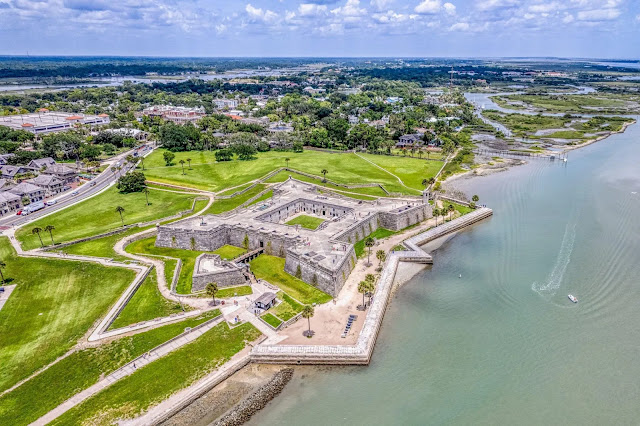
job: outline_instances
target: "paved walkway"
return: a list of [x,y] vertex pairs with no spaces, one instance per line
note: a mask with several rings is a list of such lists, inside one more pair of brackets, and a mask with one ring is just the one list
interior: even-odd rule
[[0,284],[0,287],[4,287],[4,292],[0,294],[0,310],[1,310],[13,291],[15,289],[16,285],[7,285],[1,286]]
[[183,334],[179,337],[163,344],[150,351],[149,353],[135,359],[107,376],[92,386],[78,393],[43,416],[34,422],[33,425],[44,425],[52,421],[97,393],[108,387],[117,381],[132,374],[139,368],[143,367],[156,360],[190,343],[223,321],[221,317],[199,328]]

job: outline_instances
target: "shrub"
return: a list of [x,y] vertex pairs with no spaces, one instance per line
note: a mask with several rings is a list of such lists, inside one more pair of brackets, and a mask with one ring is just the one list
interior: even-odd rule
[[126,193],[141,192],[146,186],[145,182],[146,180],[145,175],[141,172],[134,171],[130,172],[119,178],[116,186],[121,193]]

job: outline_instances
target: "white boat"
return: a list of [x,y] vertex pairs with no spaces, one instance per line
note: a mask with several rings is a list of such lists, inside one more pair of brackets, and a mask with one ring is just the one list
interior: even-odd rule
[[578,303],[578,300],[574,295],[570,294],[568,296],[569,300],[573,302],[574,303]]

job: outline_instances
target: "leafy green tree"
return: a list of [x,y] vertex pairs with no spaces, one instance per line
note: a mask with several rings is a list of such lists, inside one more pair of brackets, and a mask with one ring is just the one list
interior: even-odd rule
[[225,148],[223,149],[217,150],[214,155],[215,155],[216,161],[220,162],[227,161],[231,161],[233,158],[233,152],[231,149]]
[[293,143],[293,151],[297,153],[302,153],[304,149],[303,143],[299,141],[297,141]]
[[5,262],[2,260],[0,260],[0,276],[2,280],[2,283],[6,282],[5,281],[5,279],[3,271],[6,267],[7,266]]
[[128,193],[139,192],[143,191],[146,187],[146,178],[143,172],[134,171],[125,174],[118,179],[116,186],[121,193]]
[[170,166],[172,165],[172,161],[175,159],[175,155],[174,153],[169,151],[165,151],[163,154],[163,158],[166,166]]
[[238,159],[243,161],[252,160],[257,152],[256,148],[252,145],[243,143],[233,145],[233,149],[238,156]]

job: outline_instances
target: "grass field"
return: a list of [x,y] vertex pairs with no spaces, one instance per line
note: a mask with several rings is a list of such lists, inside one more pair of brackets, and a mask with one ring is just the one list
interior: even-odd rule
[[[56,226],[53,232],[54,242],[65,242],[106,232],[117,229],[122,226],[120,216],[115,210],[118,205],[125,209],[123,215],[125,224],[130,224],[149,221],[169,216],[192,207],[194,195],[180,194],[164,191],[151,190],[149,196],[150,206],[146,205],[144,193],[121,194],[113,187],[96,196],[46,217],[39,219],[20,229],[16,233],[16,237],[22,244],[25,250],[41,247],[37,235],[32,235],[31,230],[36,227],[43,228],[48,225]],[[51,245],[49,234],[43,232],[41,236],[45,245]]]
[[109,329],[115,329],[140,322],[149,320],[161,317],[165,317],[175,313],[183,312],[179,303],[169,301],[163,297],[158,289],[158,285],[155,268],[147,277],[140,286],[126,306],[111,325]]
[[107,268],[96,264],[52,259],[20,258],[16,255],[7,238],[0,238],[0,257],[7,265],[3,272],[6,279],[18,285],[0,313],[0,390],[4,390],[65,353],[83,336],[94,322],[105,313],[131,282],[136,274],[132,271],[120,268]]
[[128,253],[155,255],[162,256],[166,256],[182,260],[182,265],[176,290],[177,293],[183,294],[187,294],[191,292],[193,271],[196,258],[204,252],[161,247],[155,247],[156,236],[135,241],[128,245],[125,249]]
[[77,351],[7,394],[0,398],[0,418],[3,424],[14,425],[31,423],[75,394],[97,382],[101,375],[107,375],[135,358],[183,332],[186,327],[193,327],[218,315],[218,310],[207,312],[197,317],[184,320],[129,337],[125,337],[110,343],[98,347]]
[[322,182],[321,180],[315,179],[293,172],[288,172],[284,171],[278,173],[266,181],[269,183],[285,182],[290,176],[298,180],[311,183],[334,190],[337,190],[343,193],[343,195],[355,198],[360,198],[361,194],[366,197],[384,197],[388,195],[379,187],[373,187],[355,188],[349,189],[329,183]]
[[286,222],[287,225],[299,225],[303,228],[312,230],[316,230],[325,220],[323,219],[306,215],[299,215],[293,219]]
[[276,307],[272,308],[271,312],[283,321],[287,321],[302,311],[303,307],[300,303],[295,300],[285,293],[279,291],[277,295],[281,302]]
[[[368,236],[380,240],[388,237],[392,235],[396,234],[396,232],[383,228],[378,228],[372,233]],[[367,254],[367,251],[365,245],[365,239],[362,239],[354,244],[354,250],[357,257],[360,257]],[[372,255],[376,254],[372,247]]]
[[186,387],[221,365],[245,347],[247,342],[255,341],[261,333],[248,322],[230,330],[226,323],[221,323],[191,343],[178,349],[162,358],[137,370],[131,375],[126,377],[85,401],[56,420],[51,424],[58,425],[101,424],[113,424],[118,419],[133,417],[176,392]]
[[[308,150],[302,153],[280,152],[272,151],[258,154],[256,159],[251,161],[233,161],[217,163],[213,152],[192,152],[176,153],[175,164],[181,159],[191,158],[192,169],[182,176],[181,166],[165,166],[162,156],[163,150],[156,150],[145,161],[146,168],[145,173],[148,178],[155,181],[214,191],[220,191],[230,187],[242,185],[259,178],[276,169],[286,165],[285,158],[290,158],[289,167],[317,175],[324,169],[328,170],[327,178],[340,183],[380,183],[388,186],[390,191],[408,193],[416,193],[403,187],[396,178],[352,153],[331,153]],[[434,175],[442,163],[435,161],[428,162],[413,158],[366,155],[376,159],[375,164],[391,167],[400,178],[408,181],[407,185],[417,190],[421,189],[421,181]]]
[[227,298],[239,296],[244,296],[249,295],[253,293],[251,286],[245,285],[247,286],[241,286],[231,287],[220,289],[216,295],[216,298]]
[[266,313],[261,316],[261,318],[265,320],[268,324],[275,328],[277,328],[284,321],[282,321],[270,313]]
[[243,248],[230,245],[224,245],[212,253],[220,255],[221,259],[228,260],[232,260],[245,253],[247,251]]
[[512,108],[508,101],[521,102],[530,107],[548,112],[563,113],[567,112],[580,113],[591,113],[598,112],[618,114],[631,112],[629,109],[629,104],[619,96],[613,97],[601,94],[577,94],[573,95],[533,94],[520,94],[494,97],[494,101],[504,108]]
[[244,193],[240,195],[231,198],[225,199],[216,199],[209,209],[204,213],[209,214],[220,214],[234,209],[241,205],[250,199],[257,195],[267,187],[263,184],[257,184],[257,185]]
[[131,260],[128,258],[120,255],[115,252],[113,248],[116,242],[128,236],[142,231],[148,228],[143,228],[133,227],[123,232],[93,240],[77,243],[66,247],[60,250],[61,251],[70,254],[99,257],[111,258],[115,260],[122,261]]
[[278,286],[282,290],[303,303],[308,304],[316,303],[321,304],[332,300],[331,296],[314,287],[291,275],[284,271],[285,259],[273,256],[266,255],[262,255],[250,262],[250,268],[257,278],[263,279],[274,285]]

